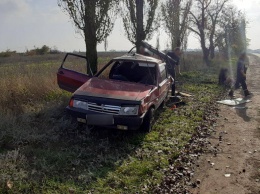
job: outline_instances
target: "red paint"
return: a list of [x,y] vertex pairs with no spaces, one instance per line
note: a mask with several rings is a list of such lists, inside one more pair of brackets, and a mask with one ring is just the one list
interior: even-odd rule
[[58,84],[60,87],[61,88],[68,91],[73,92],[75,91],[87,81],[90,77],[84,74],[79,73],[74,71],[62,68],[59,68],[57,75],[57,80]]
[[76,94],[101,97],[113,98],[125,100],[132,100],[139,101],[145,98],[149,93],[154,86],[147,85],[135,83],[113,80],[101,79],[97,77],[94,77],[90,79],[78,89],[75,93]]

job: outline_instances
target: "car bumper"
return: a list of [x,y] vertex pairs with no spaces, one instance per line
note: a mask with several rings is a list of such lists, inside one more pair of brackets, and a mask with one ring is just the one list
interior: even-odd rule
[[77,118],[78,122],[83,122],[90,125],[103,126],[112,128],[116,128],[124,130],[135,130],[139,128],[143,122],[144,114],[141,116],[128,116],[112,115],[104,114],[92,111],[84,110],[76,108],[71,107],[67,106],[69,107],[66,107],[67,112],[73,117]]

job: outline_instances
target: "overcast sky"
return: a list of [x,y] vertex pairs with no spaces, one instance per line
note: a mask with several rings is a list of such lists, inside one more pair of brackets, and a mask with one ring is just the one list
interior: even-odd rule
[[[61,11],[57,4],[57,0],[0,0],[0,51],[3,51],[7,49],[15,50],[21,52],[34,48],[34,46],[39,47],[45,44],[51,47],[55,46],[62,51],[70,51],[79,50],[84,51],[85,47],[83,39],[79,34],[75,33],[75,29],[72,24],[69,18],[65,13]],[[233,4],[246,13],[247,18],[250,23],[247,30],[247,37],[251,40],[249,48],[254,49],[260,48],[260,0],[233,0]],[[108,50],[129,50],[132,45],[125,36],[122,22],[119,18],[115,24],[114,29],[108,39]],[[188,44],[188,48],[200,48],[199,44],[194,35],[190,35]],[[160,41],[161,47],[164,48],[168,40],[165,34],[161,31]],[[102,44],[98,45],[98,50],[100,51],[104,50],[103,42]],[[155,37],[150,41],[153,45],[155,42]]]

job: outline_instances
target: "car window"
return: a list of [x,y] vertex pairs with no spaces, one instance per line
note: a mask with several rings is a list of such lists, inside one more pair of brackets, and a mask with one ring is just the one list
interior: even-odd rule
[[167,77],[167,72],[166,71],[165,64],[166,63],[162,64],[159,66],[160,76],[160,81],[159,79],[160,82],[164,81]]
[[139,83],[151,85],[155,85],[156,83],[156,68],[155,64],[151,63],[140,63],[132,61],[114,61],[116,62],[112,63],[103,70],[97,77],[102,78],[116,80],[122,81]]
[[83,74],[87,74],[87,62],[85,58],[77,56],[72,55],[68,55],[63,65],[63,68],[69,69]]
[[99,72],[98,77],[104,79],[109,79],[109,75],[111,71],[112,68],[116,68],[115,67],[118,62],[119,61],[116,61],[111,63],[104,69],[100,71],[102,72]]

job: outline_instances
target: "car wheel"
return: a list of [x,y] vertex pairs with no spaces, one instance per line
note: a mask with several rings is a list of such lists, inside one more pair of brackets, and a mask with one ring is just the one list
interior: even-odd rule
[[141,127],[142,131],[146,132],[150,132],[152,129],[152,127],[154,123],[154,110],[156,110],[152,107],[153,108],[150,108],[146,115],[145,115],[142,126]]

